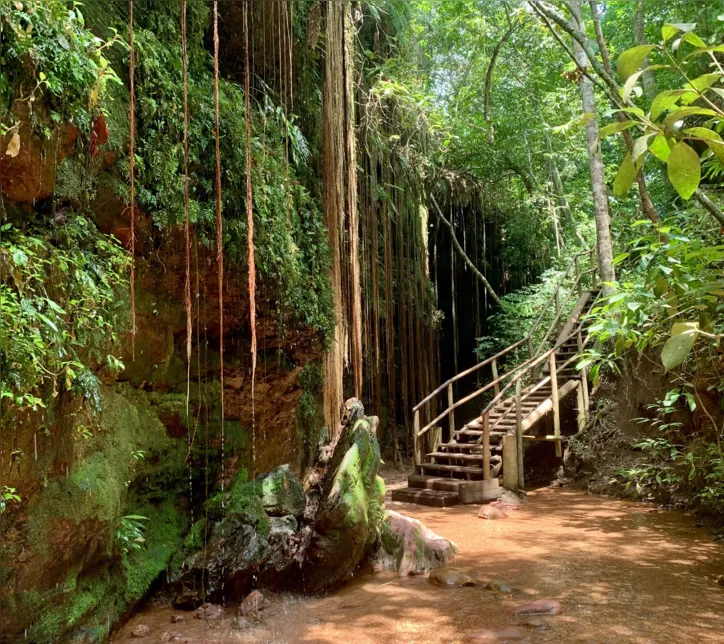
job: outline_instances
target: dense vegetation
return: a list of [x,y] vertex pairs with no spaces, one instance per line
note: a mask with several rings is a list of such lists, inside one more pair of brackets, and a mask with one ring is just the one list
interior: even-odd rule
[[[343,394],[355,394],[380,416],[379,440],[395,464],[411,453],[411,407],[448,376],[520,339],[529,331],[557,285],[563,281],[573,304],[577,288],[563,273],[575,255],[593,247],[604,290],[588,321],[592,341],[578,363],[601,393],[598,419],[572,442],[571,453],[593,462],[613,434],[602,420],[619,389],[631,387],[632,365],[649,364],[662,382],[636,420],[638,432],[622,441],[632,459],[611,463],[618,492],[681,498],[715,516],[724,513],[724,375],[720,368],[724,313],[722,181],[724,170],[724,2],[685,0],[376,0],[354,3],[255,3],[250,17],[239,3],[221,3],[221,54],[215,59],[213,4],[205,0],[134,0],[134,92],[131,96],[129,4],[126,0],[0,0],[0,582],[15,579],[17,556],[27,548],[33,564],[54,556],[53,521],[77,532],[81,550],[53,580],[0,599],[0,608],[28,614],[44,603],[52,607],[41,620],[16,619],[15,627],[39,643],[92,622],[100,639],[162,572],[205,544],[211,521],[258,506],[252,480],[258,461],[273,467],[279,449],[293,455],[297,469],[314,461],[320,442],[337,425]],[[137,301],[139,360],[128,336]],[[137,263],[145,272],[132,291],[128,268]],[[273,410],[271,421],[255,415],[260,402]],[[290,428],[265,434],[277,416]],[[254,396],[257,358],[264,388]],[[130,105],[134,104],[135,141],[131,150]],[[216,119],[215,66],[220,68]],[[135,209],[129,207],[133,173]],[[191,242],[184,240],[187,211]]]

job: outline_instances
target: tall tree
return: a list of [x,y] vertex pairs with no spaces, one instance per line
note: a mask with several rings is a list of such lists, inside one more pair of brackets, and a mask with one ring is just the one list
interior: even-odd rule
[[[596,106],[593,83],[586,74],[581,74],[579,83],[584,113],[589,114],[589,119],[586,125],[587,142],[589,150],[589,165],[594,206],[597,237],[597,250],[599,270],[599,275],[602,283],[609,283],[615,281],[615,273],[612,262],[613,258],[608,200],[603,159],[599,143],[599,128],[596,116]],[[578,30],[585,33],[585,25],[581,5],[581,0],[569,0],[569,5],[572,17],[578,26]],[[578,66],[583,70],[588,69],[589,63],[586,53],[578,41],[574,39],[574,53]]]

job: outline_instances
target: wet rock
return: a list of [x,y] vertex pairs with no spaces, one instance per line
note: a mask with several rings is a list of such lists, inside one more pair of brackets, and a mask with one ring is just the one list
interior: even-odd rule
[[418,520],[405,516],[394,511],[388,511],[386,524],[383,528],[380,545],[372,560],[376,569],[392,569],[402,576],[428,573],[432,570],[440,568],[453,559],[457,551],[455,543],[434,533]]
[[475,642],[494,642],[501,643],[521,640],[526,636],[521,630],[512,626],[496,629],[488,629],[481,631],[470,633],[465,636],[464,641]]
[[497,580],[492,580],[485,585],[486,589],[492,592],[508,594],[512,594],[513,590],[508,586],[502,582]]
[[476,582],[471,577],[457,569],[451,568],[444,568],[430,572],[429,581],[432,583],[446,587],[458,587],[475,586]]
[[220,605],[209,603],[205,603],[195,611],[194,615],[197,619],[201,619],[209,621],[219,620],[223,615],[223,609]]
[[147,625],[143,624],[138,624],[132,631],[132,636],[136,638],[143,638],[149,635],[151,629]]
[[164,631],[160,637],[161,641],[166,642],[179,641],[183,639],[183,633],[176,631]]
[[185,621],[185,617],[183,615],[175,614],[171,616],[171,623],[175,623],[173,624],[179,623]]
[[263,594],[258,590],[254,590],[243,600],[238,609],[238,615],[245,617],[257,617],[261,611],[267,607],[267,601]]
[[291,471],[289,465],[284,465],[271,472],[260,477],[262,503],[265,510],[270,516],[282,517],[288,515],[299,517],[304,514],[306,503],[306,497],[301,483]]
[[719,586],[724,586],[724,575],[721,575],[717,577],[716,582]]
[[483,506],[480,510],[478,514],[478,518],[486,519],[491,520],[498,520],[507,518],[507,514],[502,510],[497,507],[491,506]]
[[515,610],[515,616],[533,616],[554,615],[558,615],[562,614],[562,607],[559,601],[547,599],[540,599],[524,603]]

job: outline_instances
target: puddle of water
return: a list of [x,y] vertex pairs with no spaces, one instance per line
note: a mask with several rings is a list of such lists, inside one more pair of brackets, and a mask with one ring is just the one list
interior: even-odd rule
[[[461,550],[451,565],[481,582],[477,587],[442,588],[421,577],[399,579],[386,575],[362,575],[336,593],[312,599],[282,594],[263,615],[263,622],[240,631],[231,628],[237,607],[228,607],[222,620],[208,623],[167,607],[151,607],[135,615],[113,640],[115,644],[159,642],[164,632],[178,631],[186,644],[237,643],[295,643],[464,642],[467,635],[518,626],[525,642],[612,644],[617,643],[724,642],[724,588],[715,584],[713,579],[724,572],[724,545],[712,541],[707,529],[697,528],[692,517],[626,501],[590,496],[583,492],[546,488],[530,493],[528,502],[502,520],[477,519],[477,505],[437,509],[394,503],[390,507],[423,521],[431,530],[456,542]],[[538,598],[557,599],[563,606],[563,615],[535,620],[533,625],[524,625],[512,613],[521,603]],[[492,592],[484,586],[493,579],[513,589],[513,594]],[[152,631],[143,639],[133,638],[130,633],[139,624],[146,624]],[[172,614],[184,614],[185,622],[170,623]]]

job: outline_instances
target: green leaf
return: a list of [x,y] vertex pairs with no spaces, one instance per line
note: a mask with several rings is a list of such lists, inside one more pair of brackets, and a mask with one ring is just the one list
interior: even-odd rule
[[691,116],[719,116],[716,112],[708,108],[688,107],[683,107],[671,113],[664,122],[664,127],[667,132],[670,132],[674,127],[676,123],[685,119]]
[[648,55],[656,47],[652,45],[640,45],[624,51],[618,58],[617,63],[617,71],[622,80],[625,81],[639,69]]
[[693,45],[698,48],[706,48],[707,46],[705,42],[698,36],[692,32],[688,32],[682,37],[682,41]]
[[724,139],[716,132],[708,128],[700,127],[694,127],[683,130],[683,133],[705,141],[712,151],[723,164],[724,162]]
[[676,106],[681,97],[691,93],[695,98],[696,96],[695,90],[690,89],[681,89],[677,90],[666,90],[661,92],[653,99],[650,112],[650,116],[651,120],[656,121],[661,114]]
[[664,24],[661,32],[663,41],[666,42],[673,37],[677,35],[680,30],[676,25],[672,24]]
[[632,120],[627,120],[629,121],[618,122],[610,124],[602,128],[599,133],[599,138],[602,139],[606,137],[623,131],[629,129],[638,125],[638,121]]
[[695,150],[681,140],[672,149],[667,162],[669,179],[676,190],[682,198],[686,200],[690,199],[698,187],[701,179],[701,165],[699,156]]
[[622,97],[624,102],[628,101],[634,88],[643,73],[660,69],[666,69],[671,66],[665,65],[652,65],[633,74],[627,79],[623,89],[622,90]]
[[625,252],[616,256],[612,261],[612,265],[617,265],[624,261],[625,259],[629,257],[630,253],[626,252]]
[[698,322],[687,322],[685,323],[677,323],[672,326],[671,336],[664,345],[661,355],[661,359],[664,366],[667,371],[674,368],[683,362],[687,358],[693,347],[698,337]]
[[647,134],[636,139],[632,144],[631,157],[632,162],[639,168],[640,168],[644,160],[642,155],[645,155],[648,149],[648,141],[656,134]]
[[667,138],[663,135],[657,135],[649,147],[650,152],[657,158],[666,163],[668,160],[671,150]]
[[709,89],[721,79],[722,75],[718,73],[712,73],[700,76],[689,83],[687,83],[687,89],[694,90],[681,97],[680,103],[683,105],[688,105],[694,102],[699,96],[699,92],[703,93]]
[[628,193],[638,173],[638,170],[631,160],[630,154],[627,154],[618,170],[613,186],[613,192],[615,196],[622,197]]

